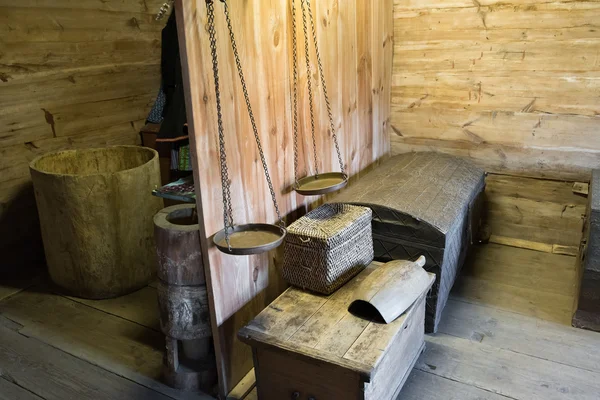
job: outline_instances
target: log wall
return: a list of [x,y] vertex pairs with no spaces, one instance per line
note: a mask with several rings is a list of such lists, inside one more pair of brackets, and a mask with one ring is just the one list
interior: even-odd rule
[[[42,260],[42,251],[34,199],[28,167],[28,162],[42,153],[69,148],[96,147],[115,144],[138,144],[138,133],[156,96],[160,79],[160,32],[167,20],[156,22],[154,17],[163,1],[157,0],[28,0],[16,1],[0,0],[0,252],[11,257],[14,264],[20,267],[29,260]],[[1,273],[10,267],[4,259]]]
[[[273,300],[285,287],[277,270],[278,252],[249,257],[227,256],[212,246],[212,235],[223,228],[223,212],[218,152],[217,125],[212,67],[206,23],[205,0],[179,0],[180,44],[187,58],[184,69],[188,83],[188,111],[194,138],[196,187],[204,248],[209,296],[213,309],[213,324],[221,394],[226,394],[252,367],[251,350],[236,339],[237,331]],[[316,19],[319,41],[334,117],[347,170],[353,176],[389,152],[388,126],[392,47],[392,0],[357,0],[351,1],[313,0],[311,4]],[[291,0],[229,1],[232,21],[256,119],[282,215],[301,212],[318,198],[297,196],[291,189],[294,180],[291,120]],[[222,100],[234,219],[237,224],[252,222],[275,222],[275,214],[260,162],[233,60],[221,2],[215,1]],[[301,35],[299,45],[301,147],[299,162],[301,177],[313,171],[307,99],[304,44]],[[337,157],[327,130],[327,116],[320,83],[315,91],[320,171],[339,171]],[[299,33],[302,29],[300,2],[296,1]],[[312,78],[317,79],[315,58],[313,54]]]
[[597,167],[600,157],[600,1],[496,0],[394,0],[394,34],[395,38],[392,85],[392,153],[430,149],[470,157],[491,171],[555,178],[589,179],[590,168]]

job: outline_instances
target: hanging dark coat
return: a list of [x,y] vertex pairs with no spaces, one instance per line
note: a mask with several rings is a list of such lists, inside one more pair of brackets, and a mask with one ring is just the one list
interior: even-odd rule
[[187,121],[186,115],[183,80],[177,33],[175,13],[172,12],[165,27],[162,31],[161,65],[162,85],[166,99],[163,111],[163,120],[157,138],[158,141],[172,141],[185,138],[187,137],[187,129],[185,125]]

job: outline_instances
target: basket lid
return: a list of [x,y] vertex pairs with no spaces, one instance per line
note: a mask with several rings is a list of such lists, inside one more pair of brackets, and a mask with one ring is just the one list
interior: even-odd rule
[[288,227],[288,236],[286,241],[305,246],[312,247],[328,248],[336,246],[352,238],[366,226],[370,226],[372,215],[371,208],[341,203],[331,203],[322,205],[299,219]]

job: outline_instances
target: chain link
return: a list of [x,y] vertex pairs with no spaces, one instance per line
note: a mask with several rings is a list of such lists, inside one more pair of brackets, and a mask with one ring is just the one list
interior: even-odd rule
[[300,0],[301,2],[303,22],[304,37],[306,56],[307,81],[308,93],[308,97],[310,116],[312,139],[313,144],[315,176],[318,178],[319,173],[318,170],[318,159],[316,145],[315,127],[314,108],[313,102],[312,83],[312,77],[310,64],[309,49],[309,43],[307,25],[306,13],[304,4],[304,0]]
[[220,85],[218,65],[217,48],[216,31],[214,21],[214,5],[212,1],[207,1],[207,6],[208,24],[210,44],[212,58],[215,92],[215,98],[217,113],[219,144],[220,163],[223,206],[223,210],[224,230],[226,242],[230,250],[229,231],[233,226],[233,216],[231,200],[230,183],[228,175],[227,161],[225,143],[220,95]]
[[[329,119],[331,132],[336,150],[341,171],[342,174],[346,176],[344,165],[341,154],[340,148],[338,142],[334,124],[332,115],[331,106],[328,95],[323,68],[319,51],[316,30],[314,19],[311,9],[310,0],[301,0],[302,2],[306,1],[308,13],[310,19],[315,50],[321,83]],[[316,149],[315,154],[316,156]]]
[[225,0],[221,0],[224,6],[224,12],[229,33],[232,49],[246,104],[249,117],[252,127],[265,175],[271,195],[273,204],[278,218],[280,227],[284,230],[285,224],[282,218],[278,205],[273,185],[271,180],[263,150],[254,115],[252,109],[240,59],[230,18],[228,6]]
[[295,0],[291,0],[292,22],[292,43],[293,65],[293,132],[293,140],[294,162],[294,178],[296,186],[298,186],[298,103],[298,82],[297,51],[297,36],[296,15]]

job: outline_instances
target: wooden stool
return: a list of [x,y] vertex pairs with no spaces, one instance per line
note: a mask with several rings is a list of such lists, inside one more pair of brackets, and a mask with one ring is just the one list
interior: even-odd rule
[[216,373],[214,357],[212,350],[211,329],[200,242],[195,205],[185,204],[163,208],[154,218],[158,265],[157,275],[160,281],[157,287],[161,330],[166,336],[166,351],[163,369],[164,378],[167,384],[177,389],[192,391],[197,390],[209,390],[216,382]]

